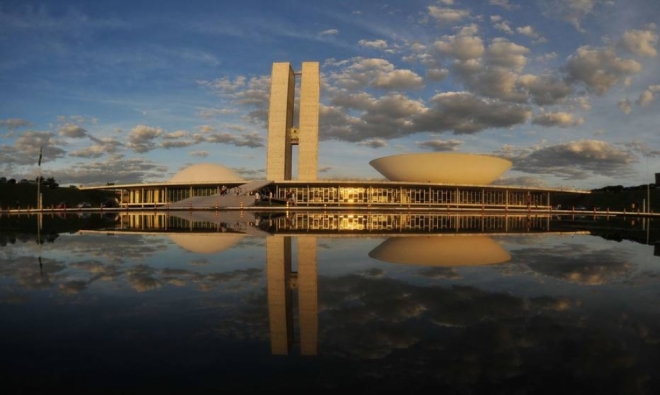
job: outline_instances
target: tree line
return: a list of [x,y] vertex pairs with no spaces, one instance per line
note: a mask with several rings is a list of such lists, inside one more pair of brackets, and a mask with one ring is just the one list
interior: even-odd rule
[[35,184],[39,183],[43,186],[48,187],[52,189],[59,187],[59,183],[52,177],[45,178],[41,176],[34,179],[35,180],[22,179],[18,181],[14,178],[7,179],[6,177],[0,177],[0,184],[7,184],[11,185],[22,184]]

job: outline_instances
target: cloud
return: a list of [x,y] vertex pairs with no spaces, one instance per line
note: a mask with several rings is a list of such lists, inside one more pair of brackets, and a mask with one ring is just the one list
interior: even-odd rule
[[359,40],[358,44],[363,47],[375,49],[384,50],[388,48],[388,45],[386,41],[381,39],[377,39],[379,40],[368,41],[370,40]]
[[470,134],[491,128],[504,128],[525,123],[531,116],[531,109],[520,105],[507,103],[496,100],[482,98],[470,93],[462,92],[449,92],[436,95],[430,99],[432,107],[423,113],[416,116],[414,120],[414,130],[439,132],[452,131],[456,134]]
[[373,148],[381,148],[387,146],[387,141],[383,139],[372,139],[364,141],[358,143],[358,145],[365,146]]
[[658,42],[658,36],[655,30],[656,26],[653,23],[648,30],[629,30],[624,33],[619,43],[619,47],[620,47],[633,54],[638,56],[653,57],[657,56],[657,51],[655,47]]
[[129,132],[128,137],[128,147],[135,151],[137,153],[144,153],[150,151],[156,147],[154,140],[163,134],[163,130],[160,128],[156,128],[143,125],[138,125]]
[[465,142],[458,140],[444,140],[437,139],[421,142],[416,143],[418,147],[430,149],[430,150],[439,152],[452,151],[456,151],[457,148]]
[[222,108],[200,108],[197,113],[201,117],[206,119],[210,119],[216,117],[220,115],[225,115],[234,114],[238,111],[236,109]]
[[461,21],[466,18],[470,16],[470,10],[465,10],[455,9],[437,6],[428,6],[428,14],[440,24],[453,24]]
[[207,151],[194,151],[189,153],[192,156],[196,157],[205,158],[209,156],[209,152]]
[[607,142],[599,140],[579,140],[545,147],[535,148],[525,151],[520,151],[508,157],[514,163],[513,170],[527,173],[553,175],[566,180],[583,179],[596,175],[602,175],[624,177],[631,173],[630,165],[638,160],[630,151],[620,149]]
[[516,28],[516,32],[522,35],[529,37],[533,39],[535,43],[542,43],[547,41],[546,39],[531,26],[527,25],[528,26],[520,27]]
[[167,167],[156,163],[142,157],[129,158],[118,154],[112,154],[102,161],[88,161],[72,165],[65,169],[52,169],[48,172],[62,184],[87,184],[91,185],[104,184],[108,182],[127,184],[147,182],[151,180],[162,180],[167,171]]
[[419,89],[423,87],[423,78],[409,69],[395,69],[394,65],[385,59],[371,58],[352,58],[348,66],[340,70],[331,72],[327,76],[329,83],[333,85],[329,87],[330,89],[337,87],[352,90],[368,87],[385,90],[404,90]]
[[264,146],[264,139],[260,134],[256,132],[244,133],[238,136],[230,133],[221,133],[217,132],[215,133],[210,133],[204,136],[203,140],[210,143],[225,144],[241,147],[246,147],[255,148]]
[[68,123],[70,124],[61,125],[58,129],[58,134],[63,137],[76,138],[82,138],[87,136],[87,130],[77,125]]
[[618,57],[613,49],[609,48],[596,48],[585,46],[579,47],[576,53],[568,58],[566,65],[568,80],[572,82],[580,82],[584,84],[588,90],[600,95],[607,93],[613,86],[622,81],[627,77],[641,72],[641,64],[633,59],[625,59]]
[[9,118],[7,119],[0,119],[0,128],[5,128],[9,130],[13,130],[24,127],[28,127],[32,125],[29,121],[17,118]]
[[60,142],[55,139],[54,133],[28,130],[20,133],[13,146],[9,145],[0,145],[0,170],[7,170],[14,165],[37,165],[40,149],[43,148],[42,163],[48,162],[66,156],[66,151],[59,147]]
[[626,115],[631,113],[632,111],[632,104],[629,99],[619,100],[618,105],[619,109]]
[[510,3],[509,0],[490,0],[487,2],[491,5],[499,6],[502,7],[506,9],[510,9],[513,7]]
[[552,112],[550,113],[540,113],[534,117],[532,123],[548,127],[553,126],[564,127],[575,126],[580,125],[584,123],[584,118],[579,118],[575,119],[572,114],[565,112]]
[[609,0],[545,0],[541,5],[546,15],[564,20],[572,24],[577,30],[582,31],[581,22],[585,17],[592,13],[597,3],[604,3]]
[[455,58],[461,61],[467,61],[473,59],[480,58],[485,51],[485,47],[481,38],[477,36],[463,35],[456,35],[454,36],[445,36],[441,39],[434,42],[433,48],[441,54],[447,56]]
[[647,106],[656,99],[655,93],[660,92],[660,85],[651,85],[641,93],[636,103],[641,106]]
[[336,29],[330,29],[322,31],[318,34],[321,36],[327,36],[336,35],[340,32]]
[[573,89],[570,84],[552,75],[536,75],[526,74],[519,77],[517,81],[518,87],[529,95],[530,100],[536,104],[541,105],[547,105],[560,104],[566,101],[566,100],[573,91]]

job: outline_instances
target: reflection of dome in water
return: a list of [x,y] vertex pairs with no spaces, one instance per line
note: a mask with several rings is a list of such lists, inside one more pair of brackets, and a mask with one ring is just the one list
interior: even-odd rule
[[176,233],[169,235],[172,241],[182,248],[192,252],[204,254],[211,254],[220,252],[230,248],[237,244],[246,234],[230,233],[210,233],[205,234],[195,233]]
[[436,237],[393,237],[386,240],[369,253],[370,257],[387,262],[407,264],[414,264],[428,266],[476,266],[503,263],[511,259],[511,255],[490,237],[484,236],[438,236]]
[[170,182],[175,183],[206,182],[217,182],[240,181],[245,181],[237,173],[225,167],[215,164],[206,163],[202,164],[198,164],[187,167],[176,174],[170,179]]
[[499,177],[512,166],[511,162],[505,159],[491,156],[470,154],[452,153],[414,153],[389,156],[375,159],[368,163],[391,181],[428,182],[454,184],[469,184],[486,185],[491,183]]

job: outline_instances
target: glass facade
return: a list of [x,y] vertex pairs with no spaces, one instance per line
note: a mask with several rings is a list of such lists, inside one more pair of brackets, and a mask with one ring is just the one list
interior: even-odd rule
[[[297,206],[320,207],[339,207],[362,206],[385,207],[474,208],[549,208],[551,204],[550,199],[550,192],[512,188],[481,186],[415,185],[390,183],[340,184],[320,183],[314,184],[289,182],[267,186],[274,192],[274,198],[284,202],[288,193],[292,192]],[[142,207],[165,206],[170,203],[178,202],[194,197],[213,196],[219,194],[221,185],[173,186],[150,187],[146,185],[142,187],[125,189],[120,192],[123,207]],[[235,188],[239,185],[227,185],[228,188]]]

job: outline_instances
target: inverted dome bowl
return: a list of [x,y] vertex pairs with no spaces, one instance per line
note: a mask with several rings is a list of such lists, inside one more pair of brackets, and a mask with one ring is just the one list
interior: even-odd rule
[[492,156],[455,153],[414,153],[389,156],[375,159],[368,163],[389,180],[393,181],[456,184],[471,184],[486,185],[492,183],[511,167],[512,163],[508,160]]
[[469,266],[478,266],[504,263],[511,259],[509,253],[490,237],[484,236],[472,236],[462,235],[460,236],[416,237],[393,237],[386,240],[369,253],[370,257],[383,261],[401,264],[444,267]]

